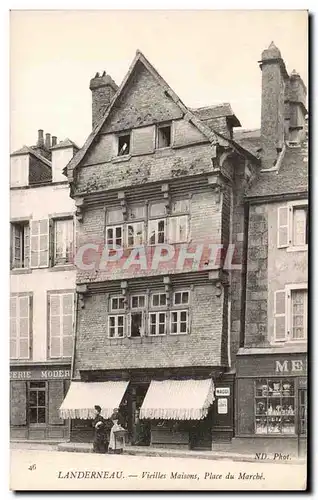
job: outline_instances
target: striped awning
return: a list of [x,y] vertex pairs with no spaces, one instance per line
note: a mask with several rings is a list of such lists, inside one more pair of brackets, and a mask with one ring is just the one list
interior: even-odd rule
[[172,380],[158,381],[152,380],[140,410],[140,419],[146,419],[188,420],[199,420],[207,417],[208,409],[214,401],[214,384],[212,379],[198,380],[189,379],[187,380]]
[[95,416],[94,406],[98,404],[101,408],[101,415],[105,418],[110,418],[114,409],[119,407],[122,399],[129,383],[129,381],[88,382],[72,381],[65,398],[59,410],[60,417],[64,419],[93,419]]

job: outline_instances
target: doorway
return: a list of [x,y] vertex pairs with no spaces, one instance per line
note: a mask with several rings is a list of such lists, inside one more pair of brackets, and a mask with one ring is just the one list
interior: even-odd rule
[[139,419],[140,410],[149,386],[149,383],[142,383],[140,384],[132,384],[131,388],[130,399],[130,407],[129,432],[130,436],[131,444],[137,446],[150,446],[151,435],[150,420]]

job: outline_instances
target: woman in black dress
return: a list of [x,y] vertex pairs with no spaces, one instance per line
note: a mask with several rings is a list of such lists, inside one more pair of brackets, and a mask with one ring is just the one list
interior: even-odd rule
[[94,410],[95,408],[95,417],[93,421],[94,432],[93,451],[96,453],[106,453],[108,450],[108,441],[109,425],[106,420],[102,417],[101,412],[101,408],[99,405],[95,405]]

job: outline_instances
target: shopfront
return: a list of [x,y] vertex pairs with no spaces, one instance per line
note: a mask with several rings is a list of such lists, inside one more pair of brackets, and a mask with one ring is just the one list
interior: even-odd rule
[[34,367],[20,365],[10,368],[10,438],[13,440],[54,440],[58,441],[68,439],[69,435],[69,424],[67,420],[59,418],[59,408],[64,398],[69,386],[71,374],[71,366],[65,365],[41,365]]
[[307,427],[307,357],[305,353],[270,353],[270,349],[263,349],[264,353],[260,354],[261,349],[240,349],[237,358],[237,362],[236,437],[232,445],[243,445],[247,451],[256,452],[273,452],[290,453],[294,455],[303,455],[306,451]]
[[211,376],[211,370],[196,377],[194,371],[188,372],[151,370],[142,372],[130,370],[121,373],[91,372],[82,373],[82,381],[72,381],[70,390],[61,407],[61,416],[72,419],[71,426],[71,441],[91,442],[93,438],[93,431],[91,423],[93,416],[92,412],[95,404],[102,406],[102,414],[106,419],[115,407],[119,407],[123,423],[128,431],[127,438],[130,445],[193,449],[213,449],[213,446],[231,442],[233,434],[233,426],[234,376]]

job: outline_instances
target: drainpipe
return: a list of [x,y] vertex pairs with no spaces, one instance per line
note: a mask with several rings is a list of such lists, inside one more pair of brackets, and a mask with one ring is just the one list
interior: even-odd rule
[[248,237],[249,215],[249,203],[244,204],[244,239],[242,261],[242,275],[241,273],[242,278],[241,283],[242,281],[241,305],[241,314],[240,337],[240,347],[244,347],[245,339],[245,327],[246,305],[246,294],[247,272],[247,264],[248,242]]
[[76,338],[78,318],[78,310],[79,298],[78,300],[79,295],[77,291],[76,290],[75,301],[75,314],[74,323],[73,342],[73,348],[71,366],[71,381],[72,381],[74,377],[75,367],[75,363],[76,343]]

